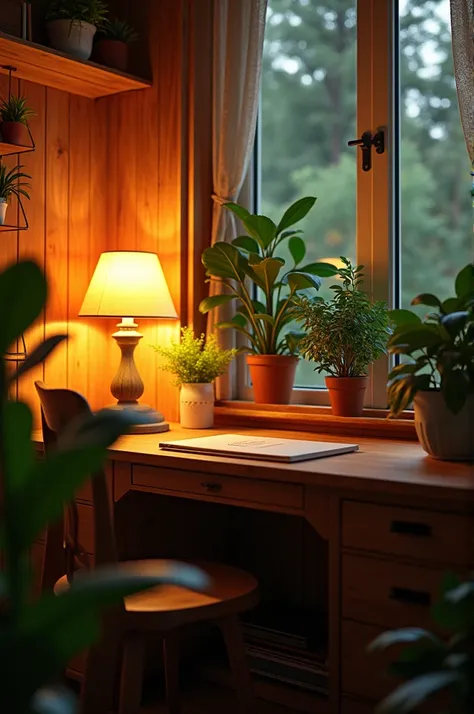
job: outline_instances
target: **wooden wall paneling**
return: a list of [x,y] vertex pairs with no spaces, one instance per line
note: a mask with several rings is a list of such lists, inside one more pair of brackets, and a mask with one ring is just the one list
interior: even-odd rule
[[[69,273],[75,269],[68,261],[69,248],[68,244],[69,222],[68,216],[69,202],[69,133],[70,97],[67,93],[48,88],[46,92],[47,102],[46,141],[45,153],[46,167],[45,175],[46,193],[45,211],[46,231],[45,266],[49,284],[49,295],[46,310],[46,336],[62,332],[68,332],[68,283]],[[45,365],[45,381],[54,386],[66,386],[68,382],[68,345],[64,344],[58,348]]]
[[89,332],[87,321],[77,316],[90,280],[89,267],[90,227],[90,193],[89,184],[91,168],[91,124],[92,102],[84,98],[70,95],[69,137],[68,234],[68,260],[69,264],[67,306],[69,337],[67,353],[67,383],[69,387],[87,396],[89,381],[89,370],[98,366],[90,359],[89,346]]
[[[158,208],[158,101],[156,86],[149,90],[136,93],[137,113],[137,134],[142,151],[138,155],[136,205],[137,229],[137,245],[140,250],[158,252],[158,239],[159,231]],[[156,408],[158,403],[157,396],[158,372],[157,363],[157,356],[151,346],[157,344],[157,320],[139,320],[139,329],[144,336],[136,352],[137,364],[145,386],[143,402]]]
[[[30,193],[31,201],[25,201],[25,210],[27,214],[30,230],[19,232],[19,259],[34,259],[44,270],[45,256],[45,137],[47,108],[46,103],[46,88],[33,83],[22,81],[20,85],[20,92],[27,97],[29,105],[33,108],[37,115],[30,119],[30,126],[36,147],[35,151],[21,155],[21,160],[25,168],[25,172],[31,175],[32,189]],[[34,381],[44,379],[44,365],[39,365],[26,374],[18,383],[18,398],[28,402],[33,411],[35,425],[40,426],[40,409],[34,386]],[[34,347],[44,339],[45,329],[44,312],[25,335],[27,351],[31,352]]]
[[[110,206],[109,180],[111,175],[108,151],[108,130],[109,108],[108,100],[99,100],[91,103],[90,172],[89,192],[90,222],[88,256],[88,274],[90,280],[101,253],[107,249],[109,227],[112,220],[112,212]],[[93,410],[103,407],[111,402],[110,383],[117,365],[113,361],[111,355],[116,346],[110,336],[113,331],[113,321],[97,319],[88,321],[88,354],[89,368],[87,396]]]
[[[117,224],[115,234],[109,233],[110,250],[135,250],[139,247],[137,243],[137,164],[139,156],[139,141],[137,127],[138,117],[137,92],[117,97],[116,102],[117,111],[110,118],[110,122],[117,122],[116,147],[113,148],[117,157],[117,173],[112,178],[117,196]],[[147,147],[141,147],[145,152]]]

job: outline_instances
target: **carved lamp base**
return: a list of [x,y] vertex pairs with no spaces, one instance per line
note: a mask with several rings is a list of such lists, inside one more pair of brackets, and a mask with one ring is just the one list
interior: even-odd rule
[[112,335],[121,349],[121,361],[111,385],[111,393],[117,399],[117,403],[109,408],[124,410],[133,410],[145,418],[145,423],[135,425],[130,428],[130,433],[140,434],[161,433],[169,430],[169,424],[164,420],[164,416],[150,407],[139,403],[138,399],[143,395],[144,385],[134,361],[134,351],[143,335],[136,330],[137,325],[132,318],[124,318],[117,326],[119,330]]

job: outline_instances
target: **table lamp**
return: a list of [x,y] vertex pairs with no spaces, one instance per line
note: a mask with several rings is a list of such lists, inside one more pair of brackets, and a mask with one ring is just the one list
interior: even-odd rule
[[146,417],[146,423],[138,424],[131,428],[132,433],[156,433],[169,430],[169,425],[161,414],[150,407],[137,402],[144,392],[144,385],[134,361],[134,351],[143,335],[138,330],[134,318],[160,318],[177,319],[178,315],[174,306],[158,256],[152,252],[130,251],[112,251],[102,253],[96,267],[79,313],[80,317],[110,317],[121,318],[121,322],[117,323],[118,331],[112,335],[121,349],[121,361],[117,372],[111,384],[111,391],[118,403],[111,408],[137,410]]

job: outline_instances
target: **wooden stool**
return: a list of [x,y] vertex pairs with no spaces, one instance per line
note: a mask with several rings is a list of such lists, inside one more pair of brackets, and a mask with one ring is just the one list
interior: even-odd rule
[[[193,562],[208,574],[211,584],[208,593],[199,593],[173,585],[161,586],[127,597],[121,609],[104,617],[104,633],[100,643],[89,650],[81,692],[81,714],[104,714],[113,700],[114,680],[117,648],[123,651],[120,683],[119,714],[137,714],[141,698],[145,658],[145,637],[150,631],[162,635],[168,710],[170,714],[179,714],[179,630],[187,625],[200,622],[215,623],[221,630],[227,650],[240,710],[244,714],[252,714],[253,699],[244,643],[238,616],[258,603],[258,582],[249,573],[220,564]],[[175,561],[163,560],[117,561],[114,529],[110,512],[105,473],[101,471],[93,476],[92,485],[94,513],[95,566],[112,565],[128,571],[165,575],[179,564]],[[48,527],[43,576],[43,587],[51,586],[51,574],[66,550],[67,572],[53,585],[56,593],[68,587],[72,577],[80,577],[81,570],[89,564],[78,541],[78,519],[76,505],[72,504],[67,513],[65,534],[58,526]],[[41,382],[35,382],[40,400],[45,451],[54,448],[59,434],[79,414],[91,414],[86,400],[78,393],[64,389],[51,389]]]

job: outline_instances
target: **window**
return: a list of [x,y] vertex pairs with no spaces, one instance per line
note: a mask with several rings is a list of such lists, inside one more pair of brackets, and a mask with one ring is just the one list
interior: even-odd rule
[[[269,0],[263,62],[261,110],[256,155],[258,211],[278,216],[293,199],[305,195],[318,196],[316,205],[303,224],[310,259],[336,259],[342,254],[365,265],[366,289],[374,298],[386,300],[392,306],[407,306],[413,294],[435,288],[444,296],[451,291],[455,272],[473,256],[469,164],[458,111],[452,61],[448,0]],[[298,371],[293,401],[328,404],[323,377],[313,371],[313,366],[302,361]],[[367,130],[373,131],[384,126],[388,150],[380,156],[372,152],[373,170],[362,173],[360,151],[346,144]],[[370,406],[386,407],[386,382],[389,363],[385,357],[371,370]]]

